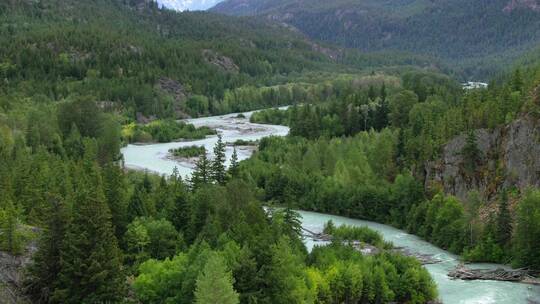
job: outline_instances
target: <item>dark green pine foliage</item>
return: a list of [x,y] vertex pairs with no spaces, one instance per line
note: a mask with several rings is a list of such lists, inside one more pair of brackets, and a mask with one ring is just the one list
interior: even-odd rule
[[225,154],[226,146],[222,140],[222,136],[218,134],[218,140],[215,146],[213,151],[214,153],[214,157],[212,161],[212,179],[217,183],[221,185],[225,185],[227,174],[226,176],[225,162],[225,158],[226,158]]
[[[14,255],[22,253],[23,245],[21,240],[21,236],[19,230],[19,223],[21,215],[19,211],[9,198],[5,203],[0,202],[0,206],[5,204],[4,211],[4,218],[1,217],[2,214],[0,213],[0,218],[4,221],[0,225],[0,248]],[[3,211],[0,208],[0,212]]]
[[207,157],[206,153],[203,153],[200,157],[196,164],[195,170],[192,174],[191,181],[191,185],[192,189],[197,189],[202,185],[210,183],[211,179],[211,164]]
[[497,230],[498,242],[503,248],[508,246],[510,242],[512,235],[512,219],[509,208],[508,195],[505,189],[501,196],[498,214],[497,217]]
[[118,247],[111,221],[111,216],[101,186],[101,181],[96,167],[87,164],[85,177],[77,183],[72,219],[64,240],[61,261],[61,269],[57,286],[51,299],[52,303],[115,303],[120,302],[124,295],[124,276],[121,265],[122,261],[121,252]]
[[136,185],[132,196],[127,207],[127,222],[131,222],[138,217],[143,217],[148,215],[148,211],[146,207],[146,202],[148,195],[149,190],[147,175],[144,180]]
[[474,131],[470,131],[467,135],[466,142],[461,152],[463,160],[463,171],[466,176],[470,178],[474,177],[476,173],[477,169],[480,164],[482,160],[482,153],[479,149],[477,145],[477,140]]
[[283,213],[283,217],[284,223],[286,227],[286,234],[293,240],[297,238],[301,238],[302,236],[302,228],[301,217],[299,213],[295,211],[289,206],[288,206],[284,209]]
[[69,211],[63,199],[56,197],[51,197],[46,212],[46,222],[41,234],[38,247],[38,251],[33,255],[33,263],[29,266],[25,283],[25,291],[30,296],[34,303],[48,303],[55,286],[59,283],[57,282],[61,267],[61,254],[63,241],[69,221]]
[[229,172],[230,176],[234,178],[238,176],[239,169],[239,165],[237,151],[235,147],[234,149],[231,158],[231,160],[229,168]]
[[79,159],[84,153],[84,146],[81,135],[75,123],[73,123],[70,132],[68,136],[64,141],[64,147],[68,156],[74,159]]
[[127,224],[127,195],[126,191],[127,185],[124,174],[119,166],[109,163],[103,168],[103,177],[104,191],[108,206],[111,212],[112,220],[115,230],[115,234],[118,240],[124,235]]
[[540,272],[540,242],[537,240],[540,240],[540,190],[532,190],[527,192],[517,208],[516,221],[516,232],[513,240],[515,260],[514,261],[515,266],[520,267],[526,267]]

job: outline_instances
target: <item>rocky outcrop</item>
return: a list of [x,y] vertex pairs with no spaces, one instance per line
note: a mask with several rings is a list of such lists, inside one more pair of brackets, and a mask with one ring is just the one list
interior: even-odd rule
[[216,66],[223,71],[233,73],[238,73],[240,69],[231,58],[222,55],[212,50],[206,49],[202,51],[203,57],[207,63],[211,64]]
[[313,42],[309,40],[305,40],[312,48],[313,51],[320,53],[326,56],[330,59],[335,61],[339,59],[343,56],[343,52],[344,53],[342,49],[335,49],[323,47],[318,44]]
[[175,100],[180,102],[184,101],[187,97],[187,93],[184,86],[179,82],[167,77],[163,77],[159,78],[157,83],[157,87],[161,90],[172,96]]
[[426,189],[441,187],[446,193],[454,195],[461,199],[465,199],[471,190],[477,190],[485,199],[492,200],[499,189],[514,187],[523,190],[531,186],[540,187],[540,121],[527,115],[516,120],[509,125],[491,130],[481,129],[475,131],[476,144],[481,156],[481,160],[478,164],[474,174],[468,174],[464,168],[464,159],[462,152],[466,142],[467,135],[463,134],[455,138],[444,147],[441,159],[426,164],[425,181]]
[[[32,240],[27,246],[23,255],[17,256],[12,255],[6,252],[0,251],[0,303],[5,304],[14,304],[31,303],[22,292],[23,288],[24,268],[31,262],[32,255],[37,251],[37,244]],[[33,231],[35,232],[38,230],[34,228]]]
[[[185,114],[182,110],[184,108],[184,104],[189,95],[189,93],[186,89],[184,85],[177,81],[167,77],[162,77],[158,79],[156,87],[161,91],[173,97],[174,101],[174,110],[177,118],[189,118],[189,115]],[[138,115],[137,119],[141,123],[148,123],[140,120]],[[143,121],[145,117],[141,114],[141,118]],[[151,121],[153,120],[150,116],[148,119]]]

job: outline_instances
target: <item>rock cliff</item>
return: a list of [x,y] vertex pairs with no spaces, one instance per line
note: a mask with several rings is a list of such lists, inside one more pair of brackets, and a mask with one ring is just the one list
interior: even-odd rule
[[476,145],[480,152],[481,158],[477,165],[474,174],[468,174],[464,168],[464,158],[462,152],[466,142],[467,135],[463,134],[453,139],[444,147],[441,159],[426,164],[425,181],[426,189],[441,187],[446,193],[454,195],[461,199],[465,199],[469,191],[476,190],[487,200],[493,199],[498,190],[505,188],[515,188],[523,190],[531,186],[540,187],[540,120],[529,116],[524,116],[505,126],[491,130],[481,129],[475,131]]

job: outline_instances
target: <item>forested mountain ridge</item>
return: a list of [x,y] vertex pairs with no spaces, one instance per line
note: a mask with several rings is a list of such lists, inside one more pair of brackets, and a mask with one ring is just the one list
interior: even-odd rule
[[[175,100],[157,88],[158,84],[172,80],[176,82],[186,96],[201,95],[213,100],[222,98],[225,90],[245,85],[280,82],[291,74],[321,68],[326,64],[333,64],[327,56],[316,51],[298,35],[282,27],[275,27],[253,20],[226,17],[205,13],[177,13],[165,10],[158,10],[151,1],[141,1],[127,2],[111,0],[86,1],[54,0],[44,0],[38,2],[16,1],[0,3],[0,15],[3,21],[0,55],[2,79],[6,79],[1,91],[8,95],[16,92],[20,96],[32,96],[38,94],[52,100],[60,100],[68,97],[75,92],[80,95],[91,95],[102,101],[112,101],[118,106],[147,115],[170,116],[173,108],[184,108],[185,104]],[[229,71],[218,64],[224,60],[232,63],[236,68]]]
[[229,0],[216,5],[211,11],[235,15],[260,15],[295,27],[312,38],[366,51],[401,50],[438,57],[456,66],[461,76],[465,78],[475,77],[485,79],[497,72],[500,66],[507,64],[522,54],[535,47],[540,40],[540,14],[537,1],[482,0],[478,1],[455,0],[447,1],[408,0],[402,1],[353,1],[349,0],[331,1],[313,1],[291,0],[274,1],[256,0]]
[[202,12],[179,13],[158,9],[153,1],[140,0],[136,1],[104,0],[88,1],[54,0],[28,1],[19,0],[0,3],[0,16],[4,25],[1,29],[0,76],[7,81],[2,88],[3,95],[17,93],[17,98],[38,95],[50,100],[62,100],[74,94],[92,96],[127,113],[134,118],[138,112],[146,116],[169,117],[182,117],[186,115],[204,115],[227,112],[235,109],[221,104],[226,92],[241,87],[250,86],[255,87],[286,83],[306,74],[355,72],[370,67],[413,65],[438,69],[432,60],[417,56],[376,54],[372,55],[315,44],[302,35],[281,25],[251,18],[235,18]]

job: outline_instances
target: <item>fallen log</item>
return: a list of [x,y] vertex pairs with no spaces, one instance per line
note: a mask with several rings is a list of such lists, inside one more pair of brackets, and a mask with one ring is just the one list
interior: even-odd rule
[[518,282],[530,284],[540,285],[540,280],[532,276],[527,269],[506,269],[498,268],[493,270],[485,269],[471,269],[467,268],[462,264],[460,264],[452,271],[447,275],[453,279],[470,280],[490,280],[501,281]]

